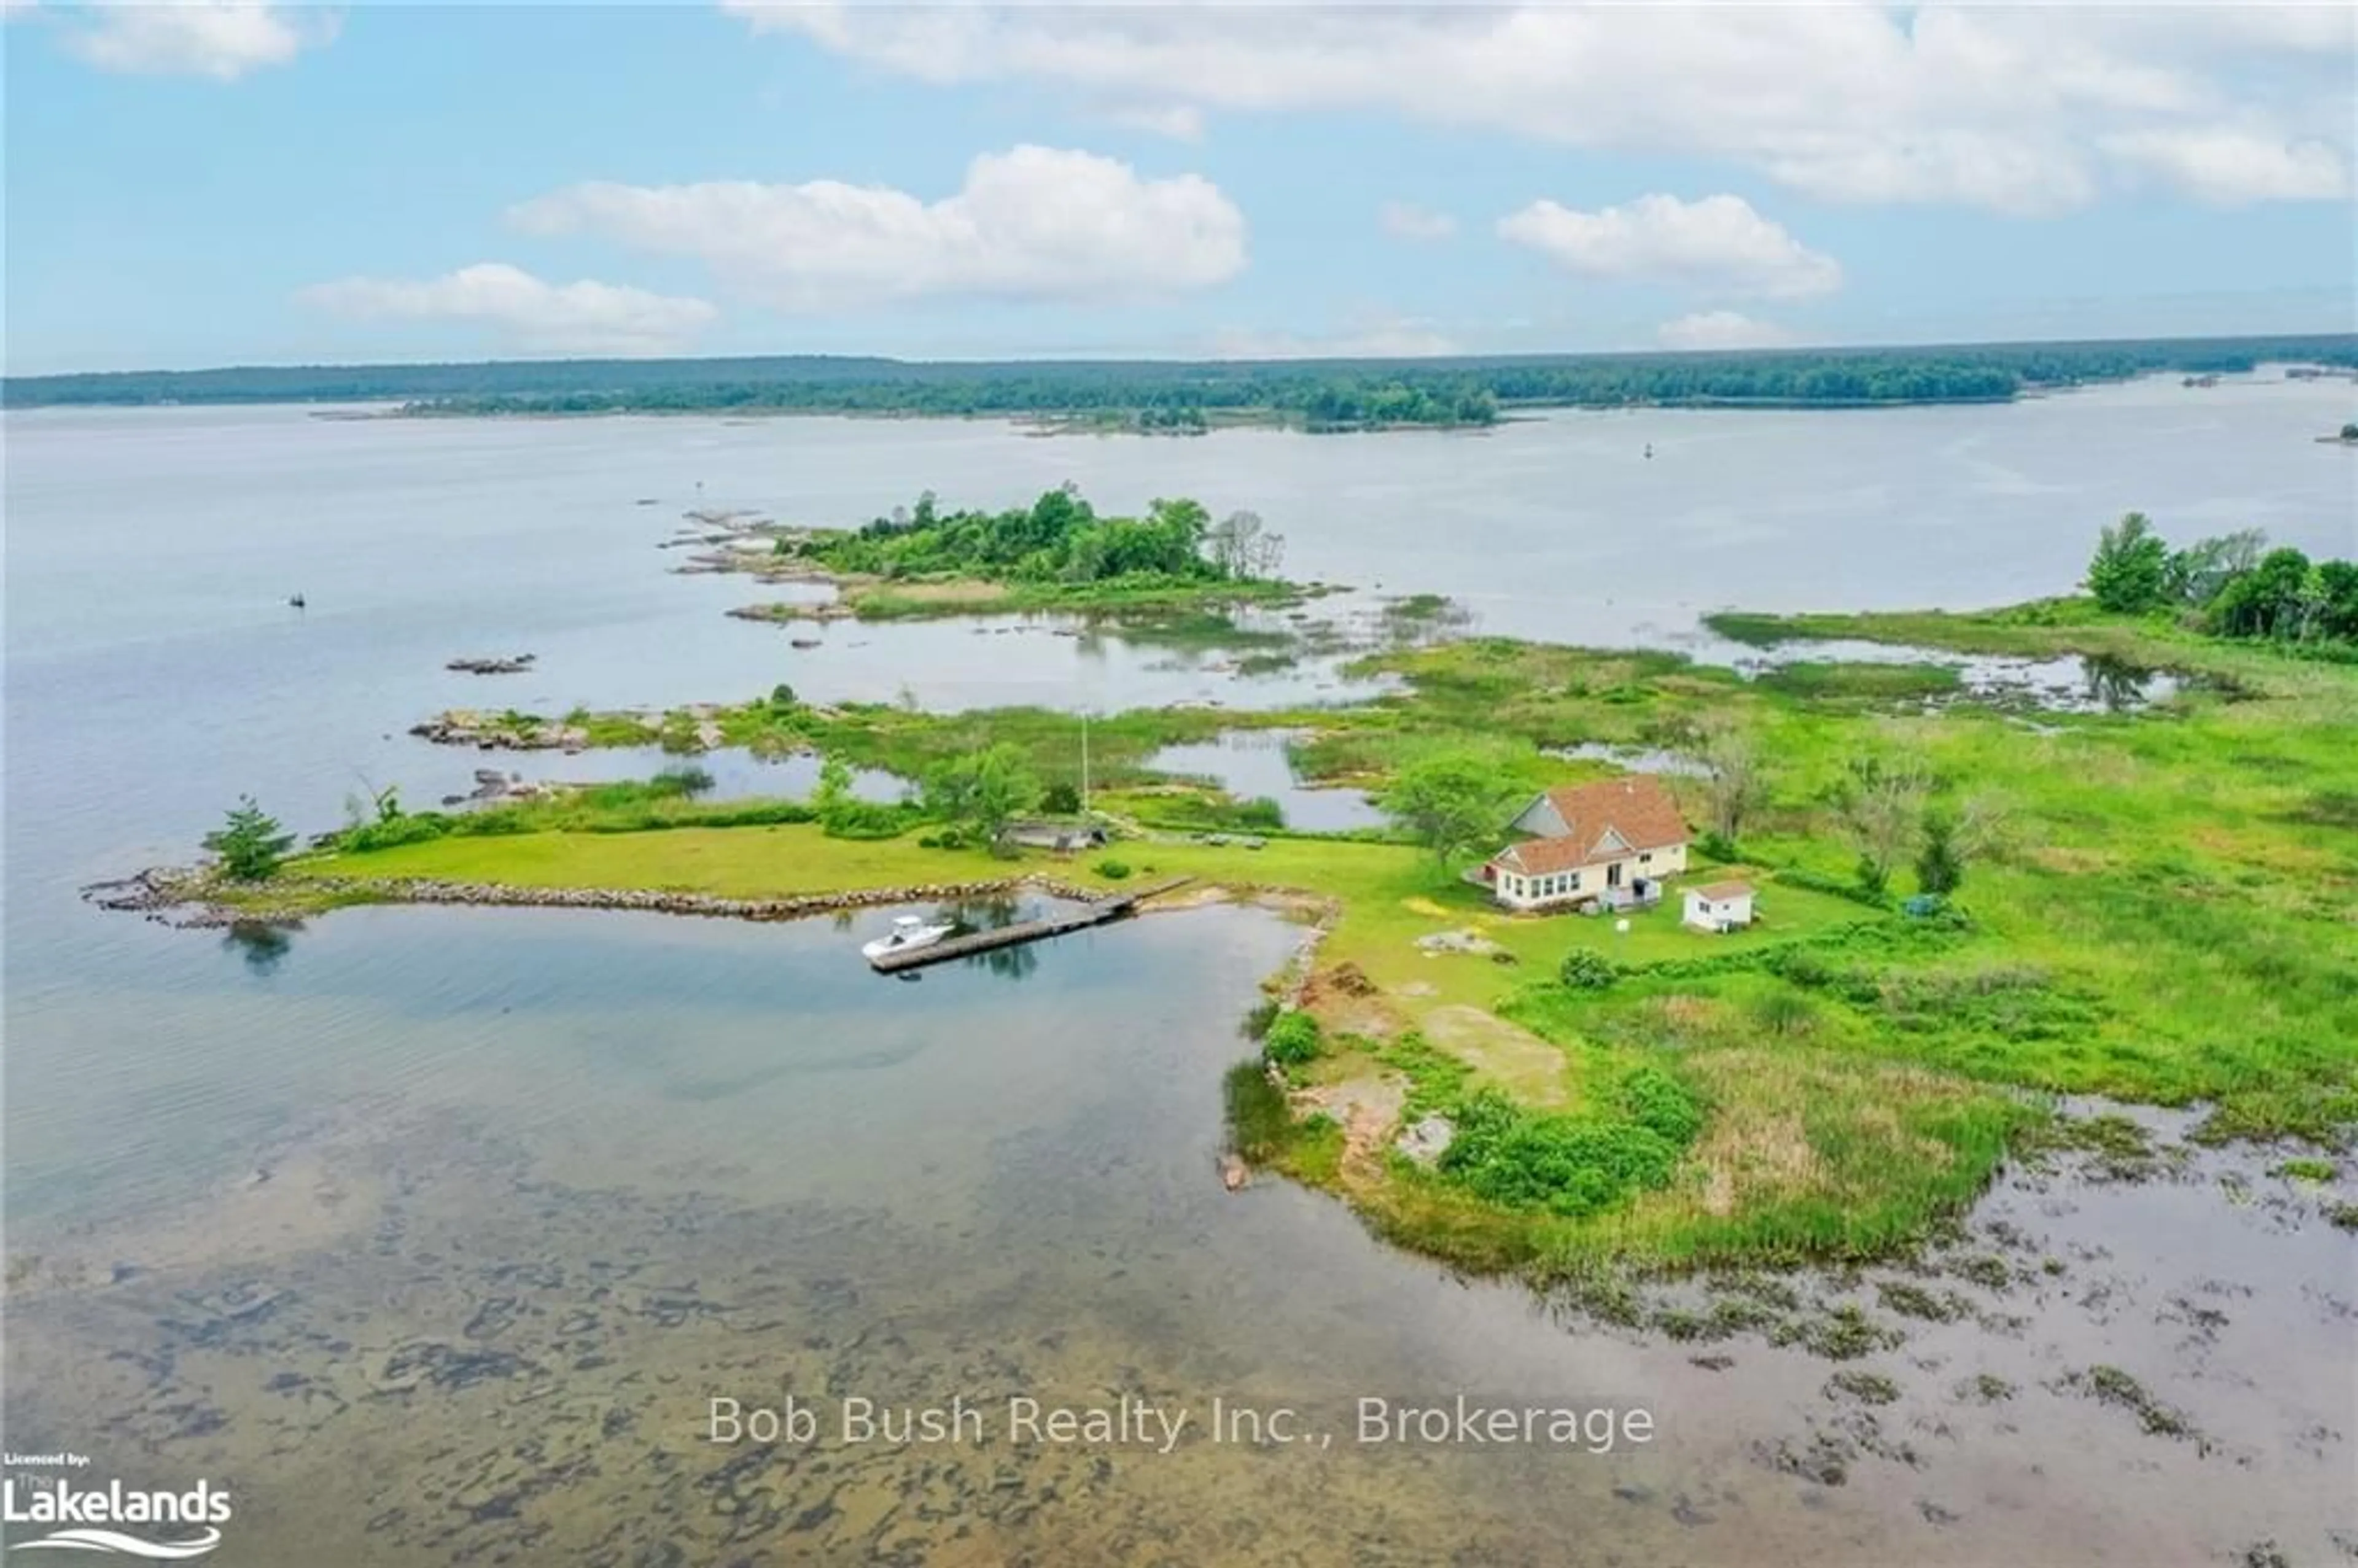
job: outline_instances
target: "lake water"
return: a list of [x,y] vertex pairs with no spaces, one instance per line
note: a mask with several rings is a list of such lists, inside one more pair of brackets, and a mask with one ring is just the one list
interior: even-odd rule
[[[2278,1536],[2297,1562],[2326,1553],[2349,1519],[2350,1239],[2198,1183],[2167,1188],[2008,1187],[1989,1212],[2056,1232],[2061,1282],[2005,1304],[2022,1327],[1877,1358],[1907,1392],[1844,1486],[1800,1478],[1773,1457],[1833,1418],[1823,1361],[1746,1342],[1718,1368],[1678,1346],[1557,1322],[1516,1289],[1464,1282],[1377,1244],[1335,1205],[1279,1184],[1225,1194],[1214,1162],[1234,1023],[1295,937],[1273,916],[1209,909],[1067,938],[1022,962],[879,981],[850,956],[893,912],[778,926],[545,911],[371,910],[332,915],[273,946],[98,914],[73,896],[80,882],[184,858],[241,791],[308,832],[334,825],[348,794],[395,784],[415,802],[469,789],[477,764],[588,777],[624,763],[434,750],[404,731],[442,707],[660,704],[766,692],[964,705],[1300,701],[1324,676],[1238,677],[1212,656],[999,626],[833,627],[817,651],[721,612],[763,594],[747,580],[677,575],[660,544],[695,505],[840,523],[936,489],[948,501],[1009,504],[1069,477],[1109,509],[1174,492],[1259,511],[1291,540],[1288,574],[1463,597],[1484,631],[1697,646],[1700,610],[1975,604],[2056,590],[2074,578],[2099,522],[2136,506],[2178,535],[2255,524],[2313,550],[2358,545],[2350,453],[2310,439],[2348,416],[2344,387],[2258,381],[2197,392],[2155,382],[1999,407],[1832,414],[1570,414],[1474,436],[1037,440],[993,423],[835,421],[342,422],[283,409],[8,413],[5,830],[7,1448],[73,1448],[129,1486],[232,1486],[223,1562],[371,1563],[1931,1562],[2218,1556]],[[1523,1449],[823,1445],[816,1454],[700,1443],[705,1400],[849,1396],[1295,1404],[1347,1431],[1351,1398],[1479,1396],[1649,1408],[1657,1440],[1608,1455]],[[2049,1385],[2101,1353],[2148,1379],[2206,1422],[2209,1447],[2140,1436],[2119,1412]],[[2023,1390],[2004,1408],[1960,1401],[1952,1382],[1986,1363]],[[477,678],[442,670],[452,655],[534,652],[530,674]]]

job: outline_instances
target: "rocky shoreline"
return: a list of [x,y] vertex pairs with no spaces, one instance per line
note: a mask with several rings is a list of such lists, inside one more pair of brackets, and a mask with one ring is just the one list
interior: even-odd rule
[[[849,909],[979,898],[1028,891],[1080,902],[1095,901],[1101,894],[1040,872],[975,881],[925,883],[751,899],[649,890],[545,887],[406,878],[304,877],[283,884],[288,892],[331,902],[613,910],[757,921],[787,920]],[[151,921],[180,928],[215,928],[294,917],[223,902],[224,883],[203,870],[154,867],[125,879],[91,884],[81,890],[84,900],[106,911],[144,914]]]

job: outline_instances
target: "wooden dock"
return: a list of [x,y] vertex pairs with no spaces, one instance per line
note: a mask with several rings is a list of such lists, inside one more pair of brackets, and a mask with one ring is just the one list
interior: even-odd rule
[[1170,892],[1194,880],[1181,875],[1151,887],[1096,900],[1078,910],[945,939],[938,943],[870,958],[871,966],[880,973],[894,973],[1043,940],[1113,921],[1131,914],[1139,903]]

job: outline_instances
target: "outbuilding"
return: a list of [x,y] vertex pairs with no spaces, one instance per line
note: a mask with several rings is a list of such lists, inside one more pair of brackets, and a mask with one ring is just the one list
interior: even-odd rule
[[1690,888],[1684,892],[1683,924],[1691,928],[1720,934],[1744,928],[1753,923],[1755,889],[1745,881],[1728,881]]

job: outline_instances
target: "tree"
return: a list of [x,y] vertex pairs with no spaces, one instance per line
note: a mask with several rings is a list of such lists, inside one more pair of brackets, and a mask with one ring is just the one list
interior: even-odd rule
[[219,858],[222,871],[232,879],[243,881],[262,881],[275,875],[295,841],[295,835],[284,831],[279,821],[263,813],[252,796],[241,796],[239,806],[229,812],[223,827],[205,837],[202,846]]
[[2208,606],[2232,579],[2252,569],[2266,547],[2266,534],[2259,529],[2249,529],[2202,540],[2169,555],[2164,571],[2163,593],[2166,600],[2197,608]]
[[939,765],[926,780],[924,803],[929,813],[944,822],[971,832],[987,846],[996,849],[1010,820],[1037,802],[1042,791],[1021,748],[1002,742]]
[[1206,550],[1216,569],[1224,576],[1240,579],[1249,578],[1264,528],[1260,515],[1248,509],[1232,513],[1206,531],[1205,538]]
[[2319,630],[2322,636],[2358,642],[2358,563],[2338,560],[2320,562],[2316,569],[2321,598]]
[[1964,859],[1958,843],[1957,822],[1950,815],[1934,807],[1926,809],[1920,824],[1921,842],[1916,863],[1917,879],[1922,892],[1942,896],[1952,894],[1963,881]]
[[2316,598],[2309,558],[2299,550],[2282,546],[2266,554],[2252,570],[2231,580],[2220,594],[2212,608],[2213,628],[2230,637],[2298,637],[2303,633]]
[[1498,832],[1504,795],[1494,769],[1482,759],[1469,754],[1456,753],[1433,757],[1404,768],[1377,803],[1394,824],[1445,863],[1476,844],[1488,840]]
[[2149,521],[2142,513],[2132,512],[2102,531],[2099,545],[2088,569],[2086,585],[2101,607],[2115,613],[2144,613],[2162,603],[2169,552],[2163,540],[2152,532]]
[[1834,811],[1847,838],[1858,855],[1858,881],[1867,891],[1880,895],[1887,886],[1890,872],[1918,831],[1930,780],[1921,761],[1909,757],[1891,759],[1868,754],[1849,760],[1844,779],[1833,794]]
[[840,756],[830,753],[823,755],[810,805],[822,820],[851,799],[852,771]]
[[1723,722],[1705,730],[1699,755],[1707,770],[1706,789],[1713,830],[1730,846],[1738,839],[1746,821],[1766,804],[1768,789],[1758,746],[1747,732]]

